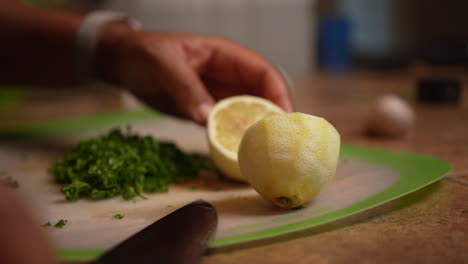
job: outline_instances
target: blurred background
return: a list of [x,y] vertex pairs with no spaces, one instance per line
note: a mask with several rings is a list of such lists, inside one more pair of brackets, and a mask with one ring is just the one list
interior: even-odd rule
[[442,64],[446,65],[463,64],[467,61],[468,41],[468,17],[465,12],[468,8],[468,0],[414,0],[410,1],[400,0],[260,0],[76,0],[27,0],[32,4],[67,9],[78,12],[85,12],[95,9],[107,9],[124,11],[141,20],[148,29],[161,30],[170,30],[216,34],[231,38],[261,53],[276,63],[280,64],[293,75],[302,75],[318,70],[341,72],[357,68],[384,70],[401,68],[415,63]]
[[[369,104],[384,93],[395,93],[408,100],[415,99],[421,82],[428,79],[443,80],[440,82],[425,84],[430,92],[434,85],[436,100],[464,103],[462,91],[466,89],[468,46],[468,1],[464,0],[299,0],[22,0],[34,6],[53,8],[80,13],[103,9],[123,11],[142,21],[147,29],[204,33],[221,35],[235,40],[262,54],[287,71],[295,87],[296,110],[326,116],[336,110],[339,117],[344,110],[338,107],[346,103],[356,105]],[[26,120],[43,121],[90,114],[114,109],[142,107],[134,99],[117,89],[110,89],[100,84],[79,89],[34,89],[30,93],[26,87],[1,87],[0,92],[0,119],[4,120],[2,127],[14,127]],[[57,107],[70,106],[65,111],[56,111]],[[22,108],[18,107],[18,102],[22,102]],[[323,112],[319,106],[324,105]]]

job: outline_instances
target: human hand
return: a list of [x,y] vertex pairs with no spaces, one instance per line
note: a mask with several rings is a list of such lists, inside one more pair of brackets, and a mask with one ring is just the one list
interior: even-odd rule
[[286,82],[275,67],[267,60],[254,52],[228,39],[213,36],[192,34],[160,32],[134,31],[115,26],[104,31],[98,47],[97,60],[98,71],[103,79],[127,88],[143,102],[163,112],[176,116],[189,118],[200,124],[205,124],[209,113],[215,102],[225,97],[242,94],[249,94],[263,97],[272,101],[287,111],[293,110],[290,96]]
[[32,263],[39,264],[53,264],[58,263],[51,241],[47,237],[45,230],[34,218],[29,211],[23,200],[16,191],[0,182],[0,263],[5,264],[28,264]]

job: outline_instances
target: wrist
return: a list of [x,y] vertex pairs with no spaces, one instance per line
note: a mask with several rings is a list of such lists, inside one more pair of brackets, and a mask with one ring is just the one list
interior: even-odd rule
[[106,25],[98,36],[97,44],[94,59],[94,66],[97,79],[113,84],[120,84],[119,76],[120,60],[121,47],[123,42],[136,32],[135,30],[128,25],[116,22]]
[[123,13],[108,11],[95,11],[87,15],[82,21],[78,30],[76,40],[76,63],[77,71],[82,80],[87,81],[99,79],[113,83],[117,82],[115,70],[119,63],[118,58],[119,53],[118,49],[123,40],[125,40],[129,34],[143,27],[139,22]]

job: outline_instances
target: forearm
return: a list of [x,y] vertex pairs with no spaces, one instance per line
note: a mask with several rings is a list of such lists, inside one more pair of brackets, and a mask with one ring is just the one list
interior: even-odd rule
[[22,83],[49,84],[74,83],[78,80],[75,68],[75,36],[82,18],[77,15],[67,14],[54,11],[30,7],[9,1],[0,1],[0,34],[1,38],[0,45],[0,83]]

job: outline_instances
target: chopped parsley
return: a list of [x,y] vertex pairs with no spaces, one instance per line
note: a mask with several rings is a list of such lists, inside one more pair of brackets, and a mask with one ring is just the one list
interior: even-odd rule
[[68,220],[62,219],[61,219],[53,226],[57,228],[62,228],[64,226],[68,223]]
[[46,227],[50,227],[51,225],[50,221],[49,221],[45,223],[41,226]]
[[117,219],[121,220],[120,219],[124,218],[124,215],[120,214],[115,214],[113,218]]
[[167,192],[170,184],[175,183],[182,183],[195,177],[203,170],[215,170],[207,158],[196,154],[184,154],[174,143],[160,142],[149,136],[143,136],[133,135],[128,132],[124,133],[118,129],[116,129],[103,136],[82,141],[73,147],[53,165],[53,173],[57,182],[64,185],[62,190],[67,200],[75,200],[86,197],[96,200],[120,196],[128,200],[137,196],[142,196],[144,192]]

